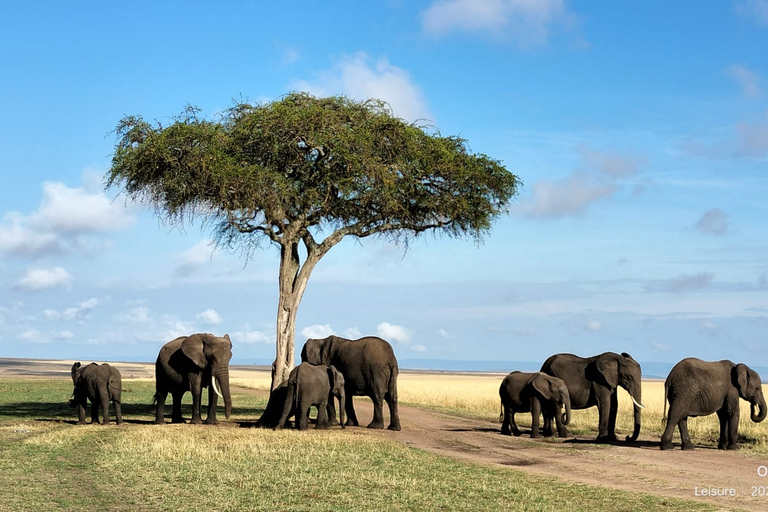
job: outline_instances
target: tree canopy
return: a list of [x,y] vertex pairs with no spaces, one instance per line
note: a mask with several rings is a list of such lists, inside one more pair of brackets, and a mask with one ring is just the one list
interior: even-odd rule
[[[117,142],[106,180],[107,186],[120,186],[129,198],[152,205],[160,217],[171,224],[184,224],[199,217],[211,226],[218,245],[243,250],[247,256],[265,242],[280,246],[281,254],[276,361],[278,378],[293,366],[294,317],[308,278],[318,260],[346,236],[362,238],[377,234],[407,244],[411,238],[431,230],[455,237],[470,236],[478,242],[516,194],[520,181],[498,161],[481,154],[472,154],[463,138],[430,133],[423,126],[393,116],[387,104],[379,100],[357,101],[343,96],[319,98],[303,93],[291,93],[276,101],[259,104],[238,103],[214,120],[201,119],[199,110],[189,106],[167,126],[135,116],[124,117],[116,127]],[[298,248],[301,243],[307,252],[302,265]]]

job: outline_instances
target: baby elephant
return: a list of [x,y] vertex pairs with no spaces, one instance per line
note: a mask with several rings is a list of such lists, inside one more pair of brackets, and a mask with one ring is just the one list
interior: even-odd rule
[[109,402],[112,401],[114,405],[117,425],[122,424],[121,405],[121,374],[117,369],[105,363],[101,365],[94,363],[82,367],[80,362],[75,362],[72,367],[71,372],[74,385],[73,396],[69,401],[70,407],[78,407],[78,424],[86,424],[85,411],[88,399],[91,403],[91,413],[92,423],[98,424],[98,414],[99,406],[103,407],[103,424],[109,424]]
[[303,430],[308,429],[308,417],[311,406],[316,406],[318,413],[316,427],[320,429],[329,428],[330,424],[327,411],[327,403],[338,397],[341,424],[344,429],[345,415],[345,402],[344,377],[334,366],[312,365],[304,361],[289,374],[287,396],[284,403],[282,414],[275,428],[280,429],[285,425],[288,418],[294,412],[296,429]]
[[[554,416],[557,427],[559,437],[565,437],[569,435],[565,426],[570,423],[571,408],[569,392],[563,380],[553,377],[541,372],[527,373],[515,371],[505,377],[500,386],[499,393],[501,399],[502,419],[501,434],[506,435],[514,434],[516,437],[522,434],[515,423],[514,416],[517,412],[532,412],[531,434],[534,438],[539,436],[539,416],[542,412],[549,416]],[[550,428],[549,432],[545,429],[544,436],[554,435]],[[561,413],[564,406],[565,412]]]
[[[695,358],[686,358],[677,363],[670,372],[665,382],[664,418],[667,422],[661,438],[661,450],[674,449],[672,441],[675,425],[679,428],[683,450],[690,450],[694,448],[687,429],[687,420],[689,416],[702,416],[717,413],[720,425],[718,449],[738,450],[738,428],[740,411],[739,398],[746,400],[751,404],[750,419],[754,422],[762,422],[768,413],[759,374],[744,364],[735,364],[728,360],[708,362]],[[668,420],[666,408],[667,401],[669,401]]]

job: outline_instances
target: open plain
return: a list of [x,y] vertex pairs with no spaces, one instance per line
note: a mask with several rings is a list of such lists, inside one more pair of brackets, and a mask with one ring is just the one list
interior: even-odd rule
[[[519,423],[526,434],[519,438],[500,435],[498,422],[487,409],[495,406],[498,416],[498,396],[493,394],[503,376],[414,372],[402,371],[400,378],[400,408],[402,432],[376,431],[360,428],[348,428],[343,433],[335,429],[331,434],[347,436],[354,440],[376,438],[436,454],[464,463],[500,469],[509,473],[509,479],[515,479],[520,472],[541,477],[537,482],[550,481],[569,485],[584,484],[585,493],[591,493],[590,489],[601,488],[631,493],[640,493],[663,498],[649,507],[665,509],[664,500],[688,500],[714,506],[717,510],[768,510],[768,453],[765,449],[766,425],[754,425],[747,431],[743,449],[737,453],[717,450],[713,442],[698,442],[696,451],[659,451],[658,392],[643,391],[648,410],[639,440],[633,443],[618,442],[612,445],[595,444],[588,425],[591,421],[588,411],[575,411],[571,427],[574,436],[567,439],[529,439],[525,426],[531,425],[525,415],[519,416]],[[69,379],[70,361],[0,360],[0,381]],[[230,378],[239,395],[260,397],[266,402],[269,373],[264,367],[234,366]],[[132,382],[142,383],[149,390],[155,365],[146,363],[109,363],[119,368],[123,376],[123,388],[133,388]],[[441,390],[460,402],[462,387],[487,401],[486,412],[446,401],[448,399],[430,400],[428,396]],[[30,429],[19,425],[9,412],[12,408],[5,404],[5,409],[0,407],[0,426],[19,432]],[[237,426],[251,426],[258,416],[258,409],[250,409],[251,419],[236,414],[230,422],[222,422],[220,429]],[[372,415],[370,400],[355,398],[355,404],[362,424]],[[74,412],[66,407],[67,396],[62,396],[62,413],[74,419]],[[657,390],[661,383],[645,383],[644,390]],[[128,409],[126,429],[135,428]],[[149,404],[151,393],[134,398]],[[620,439],[630,430],[619,423]],[[448,508],[472,508],[449,502]],[[694,439],[707,438],[707,433],[694,434]],[[46,418],[34,418],[34,422],[45,422]],[[0,509],[12,509],[1,502]],[[706,418],[691,420],[692,425]],[[612,508],[623,509],[619,502]],[[624,409],[618,415],[629,416]]]

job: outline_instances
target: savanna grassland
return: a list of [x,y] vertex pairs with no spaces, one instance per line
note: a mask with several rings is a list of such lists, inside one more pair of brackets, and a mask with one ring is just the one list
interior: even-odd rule
[[[711,505],[645,493],[581,484],[507,468],[458,460],[405,445],[397,440],[399,434],[356,428],[301,432],[265,430],[251,427],[266,405],[266,394],[235,389],[233,417],[219,426],[153,425],[154,409],[150,404],[155,385],[149,380],[123,378],[123,413],[125,426],[74,426],[75,410],[66,406],[72,386],[67,379],[15,379],[0,380],[0,510],[174,510],[185,508],[204,510],[549,510],[564,508],[571,510],[710,510]],[[499,412],[498,389],[501,377],[402,373],[400,379],[400,402],[453,414],[497,421]],[[654,432],[654,383],[644,388],[644,401],[648,407],[643,432]],[[744,425],[745,449],[759,451],[765,448],[765,430],[751,433]],[[597,419],[575,411],[571,430],[589,435]],[[255,373],[253,378],[233,377],[234,385],[266,388],[268,376]],[[710,434],[706,428],[694,435],[705,444]],[[632,425],[620,425],[619,430],[629,432]],[[530,421],[522,415],[519,425]],[[658,415],[660,426],[661,404],[659,400]],[[189,403],[184,413],[189,417]]]

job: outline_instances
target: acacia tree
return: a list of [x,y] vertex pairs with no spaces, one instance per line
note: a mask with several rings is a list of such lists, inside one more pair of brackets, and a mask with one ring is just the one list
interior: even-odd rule
[[378,100],[357,101],[344,97],[317,98],[303,93],[291,93],[276,101],[259,104],[238,103],[214,120],[199,118],[199,110],[189,106],[168,125],[149,123],[139,116],[125,116],[116,127],[117,142],[105,186],[119,186],[130,199],[150,204],[163,221],[181,226],[199,217],[211,229],[217,246],[241,250],[246,258],[265,243],[275,245],[280,251],[275,370],[272,389],[285,379],[294,365],[294,343],[297,311],[311,273],[321,258],[346,236],[363,238],[378,234],[406,246],[415,237],[431,230],[452,237],[470,237],[479,242],[497,216],[504,213],[520,182],[498,161],[481,154],[472,154],[463,138],[426,132],[425,127],[393,116],[387,104]]

